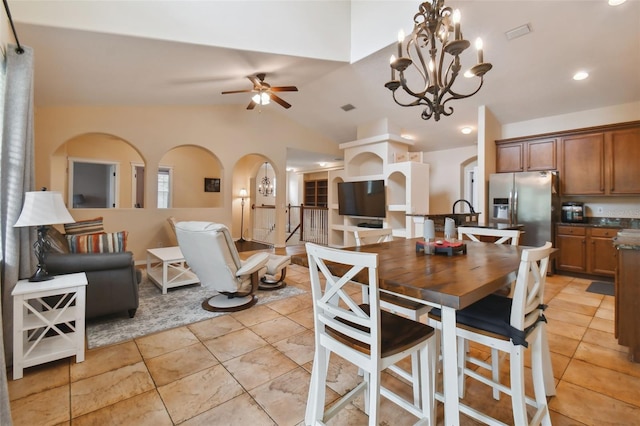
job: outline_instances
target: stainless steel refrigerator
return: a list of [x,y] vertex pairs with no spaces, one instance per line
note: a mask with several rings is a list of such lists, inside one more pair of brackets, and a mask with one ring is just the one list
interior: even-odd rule
[[489,224],[500,226],[511,226],[522,225],[524,231],[520,239],[520,245],[535,246],[541,246],[547,241],[554,243],[554,225],[559,220],[560,210],[560,201],[558,193],[558,179],[557,172],[541,172],[499,173],[490,175],[489,186]]

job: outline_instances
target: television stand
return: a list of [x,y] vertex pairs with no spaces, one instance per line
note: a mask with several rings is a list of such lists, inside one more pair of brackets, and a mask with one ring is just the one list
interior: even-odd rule
[[383,228],[383,222],[373,223],[362,222],[357,225],[357,227],[368,228],[372,228],[379,229]]

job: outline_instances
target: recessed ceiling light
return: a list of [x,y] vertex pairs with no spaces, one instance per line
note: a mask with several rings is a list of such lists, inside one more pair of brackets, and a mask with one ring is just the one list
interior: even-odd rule
[[404,133],[406,134],[401,134],[401,137],[405,139],[411,140],[415,140],[415,137],[412,135],[408,134]]
[[321,167],[323,167],[327,164],[324,162],[320,162],[317,164]]
[[464,127],[460,129],[463,134],[469,134],[471,133],[473,129],[471,127],[467,126]]
[[617,6],[626,2],[626,0],[609,0],[608,3],[611,6]]
[[585,71],[580,71],[575,74],[574,73],[573,79],[577,81],[583,80],[587,78],[588,78],[589,74]]

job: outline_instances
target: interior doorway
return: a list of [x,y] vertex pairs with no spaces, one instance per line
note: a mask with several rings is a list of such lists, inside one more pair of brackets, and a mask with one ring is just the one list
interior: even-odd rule
[[69,195],[68,204],[74,208],[118,208],[118,186],[117,177],[119,173],[119,163],[116,163],[74,158],[69,158]]

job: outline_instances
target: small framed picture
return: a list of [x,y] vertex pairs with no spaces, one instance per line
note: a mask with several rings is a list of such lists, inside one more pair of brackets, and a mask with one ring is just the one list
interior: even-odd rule
[[218,178],[204,178],[204,191],[207,192],[220,192],[220,179]]

